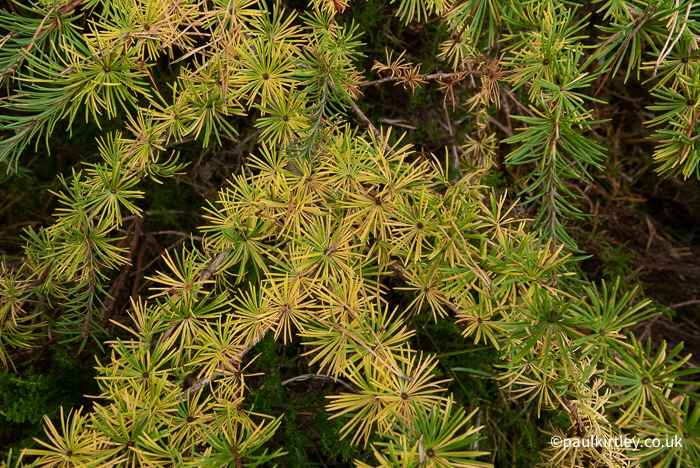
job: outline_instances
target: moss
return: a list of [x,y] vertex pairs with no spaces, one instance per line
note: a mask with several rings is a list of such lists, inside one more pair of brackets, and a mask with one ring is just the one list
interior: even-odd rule
[[40,352],[35,353],[30,360],[24,363],[20,372],[16,374],[8,370],[0,371],[0,448],[0,459],[4,459],[12,448],[17,454],[22,448],[37,446],[33,439],[47,440],[43,428],[43,418],[45,414],[56,423],[61,407],[65,410],[82,405],[88,412],[92,405],[90,400],[83,395],[96,395],[99,391],[91,360],[76,359],[66,348],[53,345],[46,351],[47,357]]

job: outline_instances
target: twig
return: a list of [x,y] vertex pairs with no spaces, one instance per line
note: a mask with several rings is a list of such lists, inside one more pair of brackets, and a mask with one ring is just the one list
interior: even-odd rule
[[471,22],[472,18],[476,12],[481,0],[477,0],[468,18],[466,19],[464,24],[456,37],[451,45],[451,46],[446,55],[449,56],[454,48],[457,44],[462,38],[463,34],[467,27]]
[[[18,54],[13,64],[0,72],[0,78],[3,78],[17,70],[25,59],[25,54],[29,53],[35,45],[35,42],[38,37],[51,31],[59,22],[58,18],[54,19],[47,28],[48,29],[43,30],[44,24],[51,14],[56,11],[61,16],[69,13],[85,1],[86,0],[74,0],[73,2],[57,10],[53,9],[45,16],[36,31],[31,40],[24,48],[24,54]],[[4,39],[6,40],[15,31],[13,31]]]
[[[299,382],[305,381],[311,379],[330,381],[341,384],[355,394],[355,389],[348,383],[335,377],[322,374],[304,374],[282,381],[281,383],[282,387],[290,383]],[[265,387],[264,383],[260,388],[261,389]]]
[[[467,70],[462,72],[446,73],[440,72],[429,74],[416,75],[413,79],[418,80],[429,80],[448,79],[461,78],[461,77],[475,74],[480,75],[485,75],[485,72],[478,70]],[[365,86],[377,85],[388,82],[397,82],[404,77],[401,76],[393,76],[371,81],[360,82],[358,86],[366,87]]]
[[[202,274],[198,282],[200,285],[207,281],[215,272],[220,265],[228,254],[228,251],[224,251],[219,254],[212,262]],[[156,346],[167,340],[172,334],[177,327],[177,324],[168,328],[157,342],[152,344],[152,348]],[[175,291],[171,289],[172,290],[167,290],[165,294],[170,294]]]
[[60,15],[64,15],[70,12],[82,4],[85,0],[74,0],[74,1],[60,9],[58,11]]
[[[242,359],[256,344],[262,340],[266,333],[272,329],[271,323],[277,321],[278,320],[273,320],[261,330],[259,334],[252,339],[238,354],[232,364],[240,363]],[[188,396],[196,393],[222,376],[221,374],[212,374],[211,376],[196,380],[186,391],[181,394],[181,400]],[[176,327],[174,326],[164,332],[172,334],[172,330]],[[162,341],[162,339],[158,341]]]
[[587,433],[584,422],[583,422],[578,413],[577,409],[566,395],[562,394],[562,400],[570,414],[576,423],[578,436],[583,438],[586,437]]
[[[692,117],[687,130],[685,133],[686,138],[690,139],[690,136],[694,130],[695,126],[697,122],[700,117],[700,108]],[[683,141],[679,147],[679,163],[685,159],[683,154],[687,148],[688,145]]]
[[[639,31],[643,27],[644,23],[652,17],[660,5],[656,5],[642,18],[638,17],[627,26],[630,26],[635,23],[639,22],[631,34],[623,43],[610,64],[610,68],[603,78],[601,83],[594,95],[595,96],[599,93],[615,68],[614,65],[621,56],[623,52],[627,47],[629,43],[632,39]],[[615,37],[622,33],[622,30],[613,35],[604,42],[598,50],[607,50],[607,47]]]
[[[360,120],[363,125],[371,130],[375,136],[376,140],[381,140],[381,134],[377,129],[360,109],[352,100],[348,100],[349,105]],[[311,67],[305,63],[296,62],[297,66],[303,69],[310,69]],[[390,154],[394,155],[395,153],[391,147],[386,143],[386,148]],[[338,88],[330,78],[330,85],[334,90],[339,91]]]
[[130,230],[132,233],[132,237],[127,257],[128,261],[122,272],[120,274],[115,281],[109,295],[113,296],[105,302],[105,307],[106,312],[100,324],[103,327],[108,324],[114,314],[117,301],[132,268],[132,260],[137,249],[143,223],[143,218],[136,218],[130,226]]
[[507,136],[511,137],[514,135],[513,131],[497,120],[492,116],[489,116],[489,118],[490,122],[494,124],[502,130]]
[[532,110],[526,107],[517,99],[513,93],[508,87],[504,87],[504,89],[506,96],[510,98],[516,105],[519,108],[526,113],[531,117],[536,117]]
[[674,309],[690,305],[699,304],[700,304],[700,299],[693,299],[695,300],[691,300],[679,303],[673,304],[669,306],[667,306],[667,308],[672,309]]
[[204,237],[200,236],[194,236],[194,235],[179,231],[171,230],[166,230],[162,231],[158,231],[150,233],[154,235],[179,235],[179,236],[191,238],[198,241],[202,241]]

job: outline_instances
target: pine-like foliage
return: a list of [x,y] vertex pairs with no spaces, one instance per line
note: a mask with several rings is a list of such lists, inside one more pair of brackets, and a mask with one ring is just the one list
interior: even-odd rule
[[[566,413],[571,425],[551,428],[551,433],[581,438],[636,434],[642,437],[683,436],[682,449],[633,453],[617,447],[543,447],[543,466],[631,466],[640,461],[663,466],[699,466],[700,434],[695,389],[681,347],[653,350],[627,330],[658,313],[620,289],[618,278],[596,287],[578,275],[573,255],[578,251],[566,223],[581,216],[570,184],[602,166],[605,150],[592,135],[594,92],[615,74],[653,69],[657,171],[698,175],[700,111],[697,9],[687,0],[582,2],[469,0],[463,1],[401,0],[393,3],[400,23],[438,18],[454,34],[438,48],[446,72],[424,74],[401,53],[373,66],[381,77],[369,83],[357,67],[365,46],[353,24],[336,21],[349,2],[315,0],[299,12],[255,0],[39,0],[0,13],[0,72],[7,94],[2,100],[0,155],[7,177],[21,177],[23,155],[48,142],[59,122],[70,130],[78,118],[101,125],[124,115],[123,130],[97,136],[98,160],[62,177],[53,224],[25,228],[24,262],[0,265],[0,366],[11,369],[17,353],[55,339],[80,351],[91,341],[108,349],[110,359],[97,363],[100,394],[91,411],[65,409],[56,423],[45,417],[46,440],[7,465],[47,467],[155,466],[242,467],[269,466],[286,450],[269,444],[283,420],[255,412],[245,401],[253,347],[268,333],[285,346],[300,342],[318,373],[349,382],[352,389],[328,396],[327,410],[344,421],[340,435],[365,448],[371,441],[376,460],[367,467],[490,467],[488,453],[479,450],[479,424],[446,393],[448,381],[436,375],[437,357],[411,347],[408,319],[420,313],[462,324],[464,339],[497,348],[502,366],[498,381],[508,398],[530,401],[544,420],[548,411]],[[126,240],[138,229],[145,181],[162,181],[183,172],[185,164],[175,148],[194,139],[206,147],[239,140],[240,119],[254,114],[259,147],[207,207],[200,241],[164,253],[166,269],[149,276],[151,296],[140,296],[128,305],[129,320],[115,321],[114,286],[125,282],[134,259]],[[448,104],[465,104],[476,122],[457,160],[452,156],[421,155],[395,131],[377,130],[357,105],[364,86],[394,82],[411,91],[437,80]],[[518,103],[511,117],[523,127],[504,142],[513,148],[504,163],[525,166],[522,195],[539,208],[533,221],[518,217],[506,196],[491,194],[482,180],[494,165],[498,141],[489,117],[505,97]],[[161,59],[178,66],[176,77],[165,85],[151,73]],[[600,38],[587,38],[583,31],[590,18],[584,11],[595,11]],[[400,293],[411,297],[409,307],[398,307],[390,299]],[[471,82],[474,89],[466,102],[457,91]],[[502,43],[500,55],[478,53]],[[125,333],[106,336],[113,323]]]

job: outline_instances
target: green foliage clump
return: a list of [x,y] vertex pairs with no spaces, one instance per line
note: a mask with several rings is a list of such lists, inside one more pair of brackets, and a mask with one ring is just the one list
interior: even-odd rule
[[[347,0],[317,0],[294,8],[252,0],[61,0],[1,12],[0,25],[12,31],[1,39],[0,75],[7,94],[0,102],[0,158],[8,177],[22,177],[24,157],[34,148],[49,148],[60,124],[70,132],[83,119],[97,128],[92,161],[81,161],[57,177],[56,208],[48,219],[24,227],[21,255],[0,262],[0,349],[2,416],[12,424],[44,420],[45,436],[23,450],[17,466],[63,467],[138,466],[216,467],[309,466],[310,453],[363,467],[482,467],[539,461],[542,466],[692,466],[700,464],[696,372],[681,348],[639,341],[630,329],[658,315],[648,301],[621,287],[619,277],[593,284],[581,271],[572,223],[583,218],[576,185],[604,168],[605,149],[596,136],[595,107],[607,104],[595,95],[619,72],[625,81],[651,69],[657,172],[689,177],[699,171],[698,17],[689,1],[612,2],[403,0],[366,6],[364,15],[394,14],[381,35],[419,33],[426,37],[412,55],[394,50],[368,51],[361,33],[382,23],[353,21]],[[65,357],[49,375],[21,369],[18,358],[54,342],[77,355],[98,349],[93,406],[76,409],[75,392],[55,393],[83,382],[65,377],[77,366]],[[419,129],[396,118],[388,129],[376,127],[357,103],[375,87],[397,85],[409,107],[439,110],[446,123],[428,119]],[[680,450],[632,452],[617,446],[553,446],[545,442],[552,435],[576,439],[665,436],[676,432],[684,439]],[[155,184],[209,192],[196,233],[152,230],[147,218],[169,206],[175,227],[190,203]],[[201,160],[210,153],[233,164],[221,184],[207,187],[193,179],[213,179]],[[511,183],[500,171],[504,167],[518,173],[515,183],[534,219],[524,217],[521,204],[495,188]],[[459,106],[468,130],[461,132],[449,116]],[[177,235],[181,240],[164,249],[154,235]],[[602,38],[589,37],[587,26],[592,17]],[[324,380],[304,393],[289,386]],[[448,139],[443,152],[427,146]],[[509,127],[495,118],[503,108]],[[149,263],[145,244],[157,252]],[[375,56],[370,71],[360,65]],[[395,126],[414,130],[398,136]],[[499,145],[511,150],[500,160]]]

